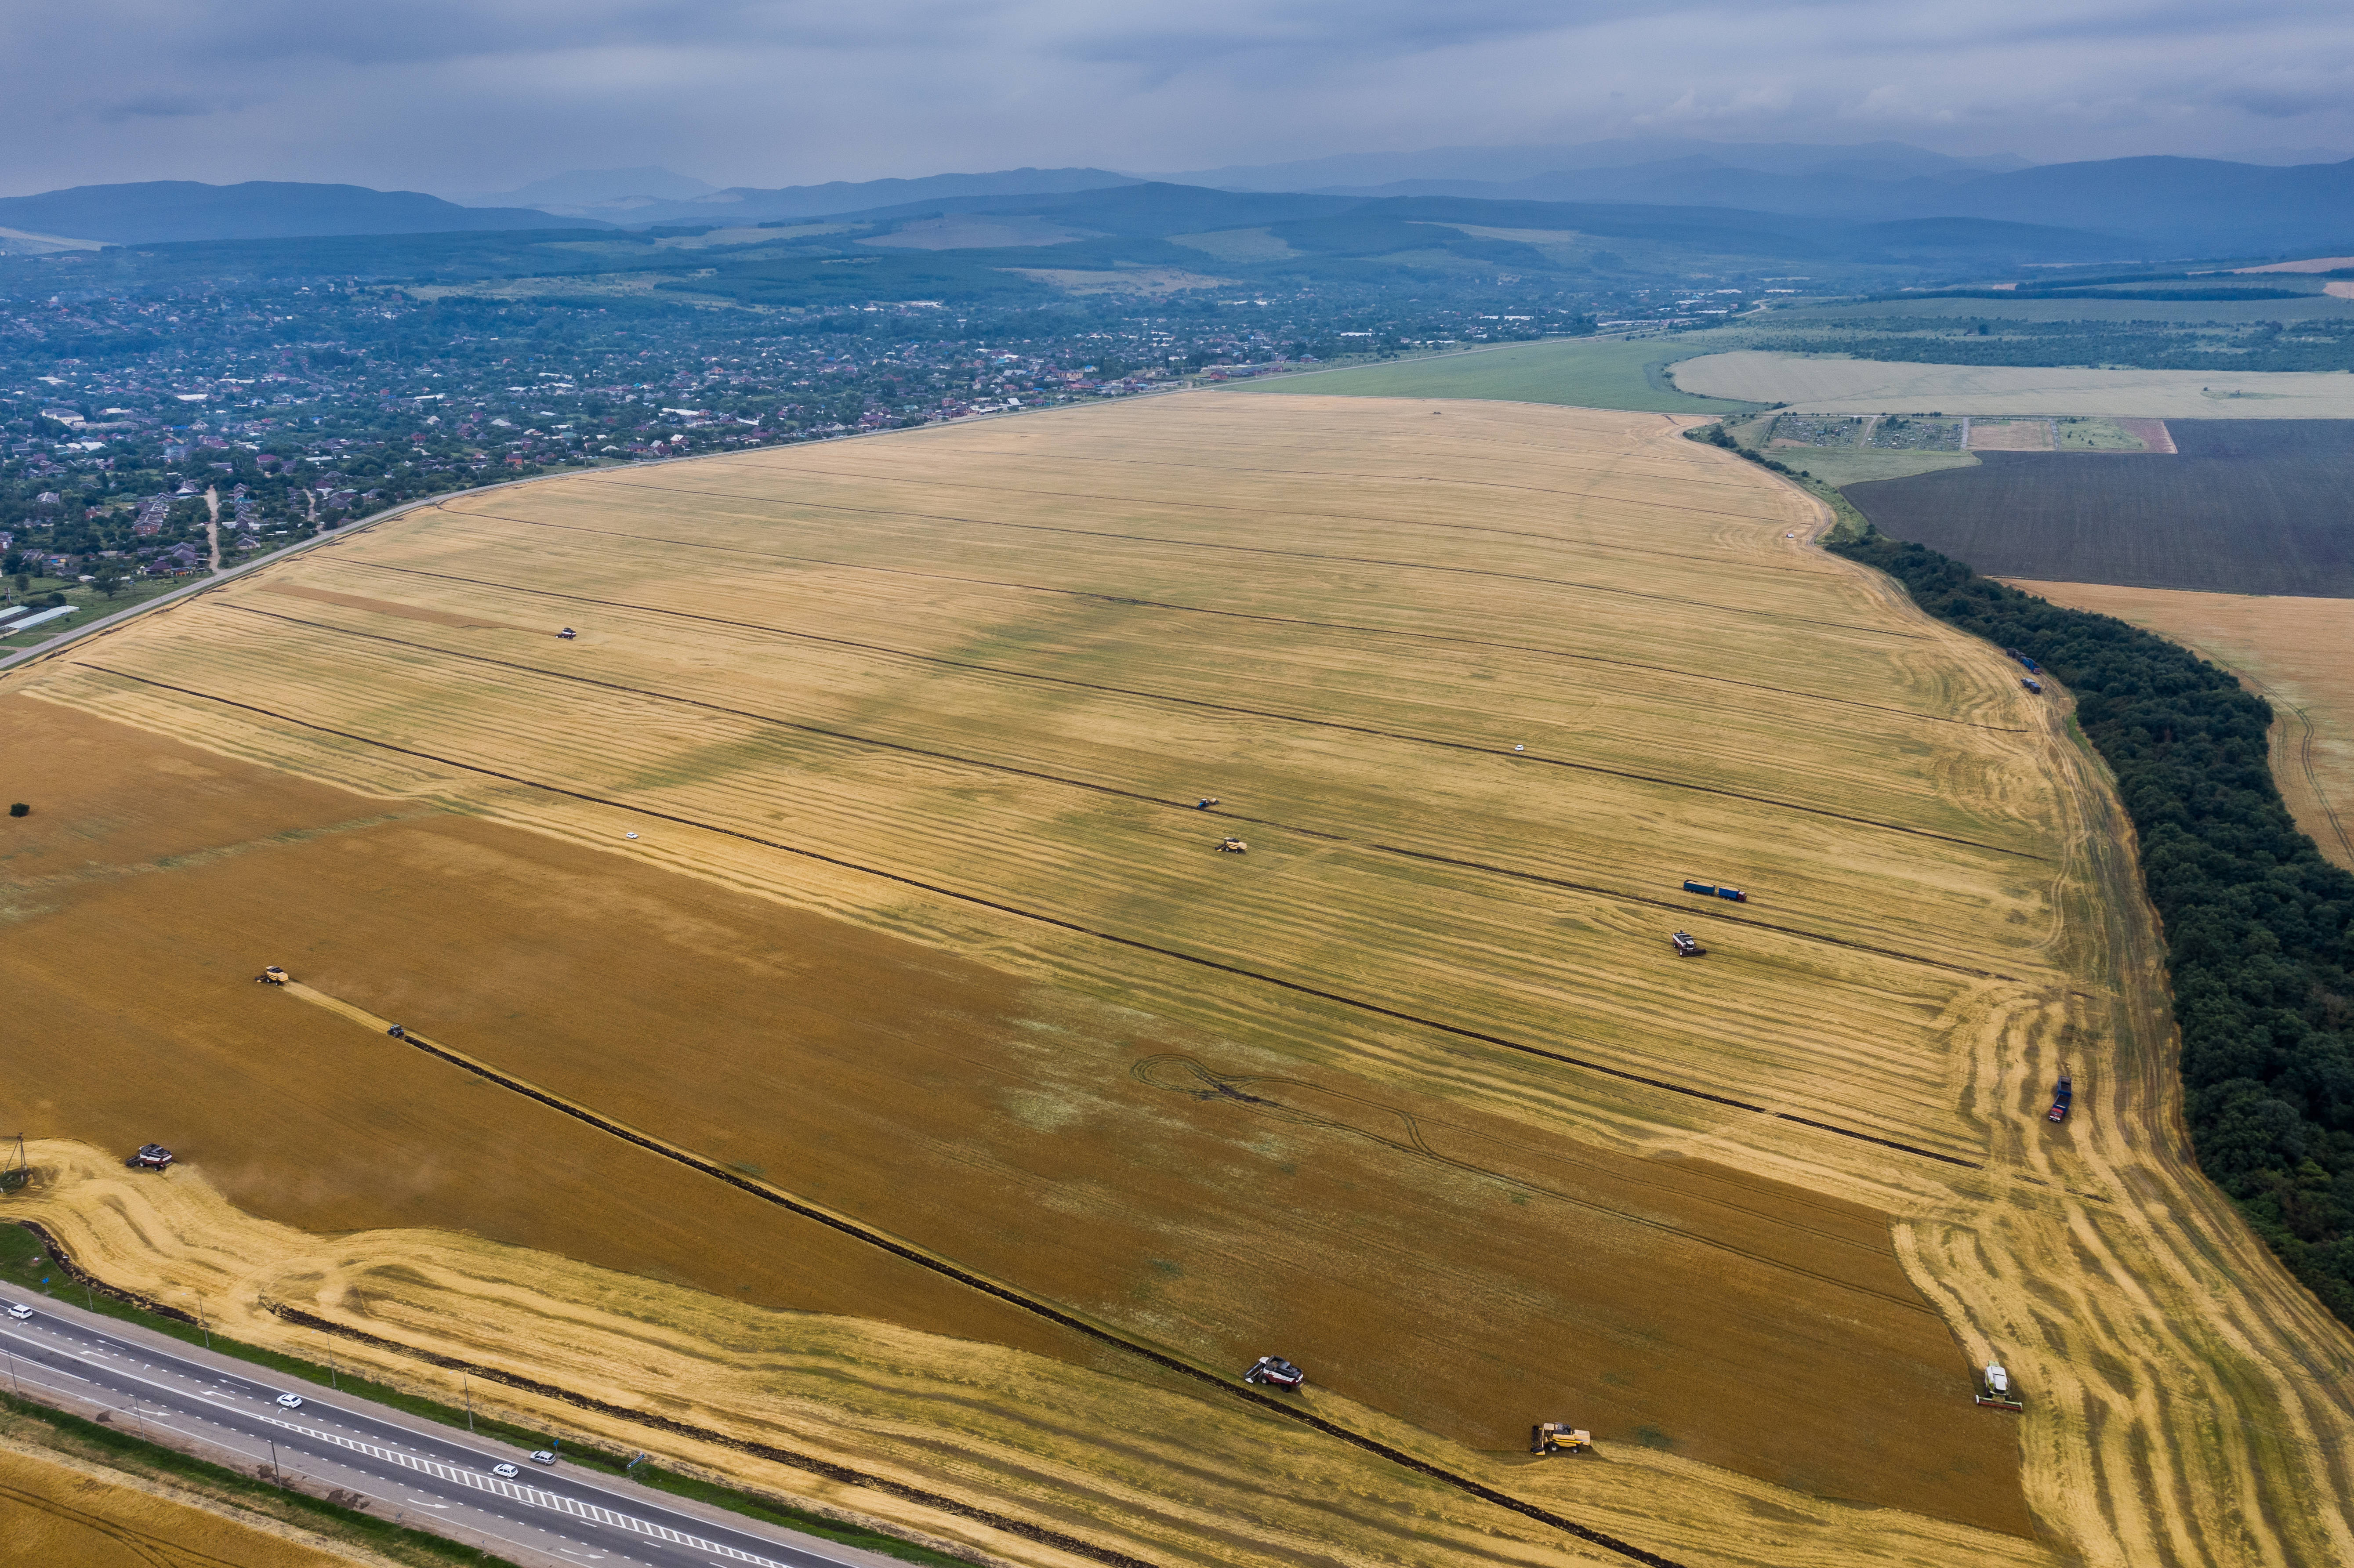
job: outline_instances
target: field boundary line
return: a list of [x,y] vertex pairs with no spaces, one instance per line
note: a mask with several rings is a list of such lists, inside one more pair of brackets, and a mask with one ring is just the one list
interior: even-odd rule
[[1571,588],[1804,625],[1819,626],[1901,640],[1927,641],[1918,634],[1663,595],[1578,581],[1436,564],[1288,550],[1036,524],[761,496],[737,495],[663,485],[629,484],[620,481],[608,481],[610,486],[687,495],[706,501],[823,510],[1102,538],[1261,556],[1424,571]]
[[[2026,727],[1986,725],[1968,720],[1628,660],[1458,635],[1224,609],[1096,591],[754,550],[740,546],[642,535],[487,512],[448,512],[451,517],[482,519],[786,562],[1066,597],[1126,607],[1160,609],[1267,624],[1301,627],[1497,650],[1532,656],[1644,671],[1688,680],[1773,693],[1786,697],[1890,714],[1919,721],[1975,728],[1999,734],[2026,734]],[[376,563],[344,562],[363,567]]]
[[[1685,914],[1693,912],[1690,905],[1488,863],[1441,854],[1215,808],[1206,808],[1116,786],[787,719],[690,697],[313,620],[237,603],[222,603],[215,607],[334,633],[695,708],[882,750],[1065,786],[1219,820],[1235,821],[1385,853]],[[1709,916],[1724,922],[1982,979],[2025,984],[2019,977],[1756,919],[1753,916],[1710,909]]]
[[729,627],[995,676],[1124,696],[1213,712],[1353,734],[1566,769],[1740,800],[2045,863],[2046,856],[1961,837],[1765,796],[1490,746],[1237,705],[1017,670],[758,623],[379,563],[351,563],[371,569],[492,588],[512,592]]
[[1437,1020],[1212,959],[1158,945],[812,850],[669,812],[490,768],[325,726],[231,699],[86,662],[76,666],[223,705],[366,746],[560,796],[732,838],[1078,935],[1265,984],[1377,1016],[1689,1097],[1764,1116],[1967,1169],[1985,1170],[1982,1162],[1857,1130]]
[[[606,1133],[1055,1324],[1132,1354],[1261,1409],[1293,1420],[1376,1456],[1653,1568],[1683,1568],[1672,1561],[1519,1499],[1210,1371],[1185,1358],[968,1267],[922,1246],[766,1181],[748,1175],[495,1067],[459,1050],[404,1029],[402,1043]],[[387,1022],[297,980],[282,988],[308,1003],[334,1003],[330,1011],[388,1028]]]

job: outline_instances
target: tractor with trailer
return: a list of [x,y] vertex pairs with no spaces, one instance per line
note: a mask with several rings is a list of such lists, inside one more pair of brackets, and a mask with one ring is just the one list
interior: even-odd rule
[[1681,884],[1684,891],[1702,895],[1711,895],[1734,902],[1746,902],[1746,892],[1733,887],[1710,884],[1687,879]]
[[1704,955],[1706,949],[1685,931],[1675,931],[1670,939],[1678,957],[1693,957]]
[[1590,1431],[1574,1428],[1564,1423],[1545,1422],[1532,1425],[1530,1453],[1540,1456],[1547,1456],[1556,1453],[1592,1452],[1593,1446]]
[[2032,694],[2041,694],[2043,689],[2041,683],[2031,678],[2022,677],[2020,683],[2026,691]]
[[1297,1390],[1305,1383],[1304,1372],[1297,1365],[1279,1356],[1262,1355],[1244,1375],[1242,1380],[1247,1383],[1259,1384],[1284,1390]]

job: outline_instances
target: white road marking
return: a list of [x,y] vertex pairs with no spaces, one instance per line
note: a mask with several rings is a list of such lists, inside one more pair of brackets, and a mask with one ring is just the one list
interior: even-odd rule
[[749,1564],[754,1568],[790,1568],[787,1564],[596,1505],[370,1443],[265,1416],[265,1423],[302,1436],[391,1462],[451,1482],[577,1519],[587,1523],[612,1525],[696,1552],[709,1551],[733,1563]]

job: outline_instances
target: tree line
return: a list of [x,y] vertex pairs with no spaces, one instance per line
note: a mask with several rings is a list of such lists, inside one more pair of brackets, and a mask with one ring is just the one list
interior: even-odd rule
[[2176,644],[2114,618],[2066,609],[1981,577],[1960,562],[1866,529],[1861,537],[1828,547],[1894,577],[1930,615],[2035,659],[2076,695],[2080,726],[2111,768],[2138,835],[2144,885],[2164,924],[2175,1014],[2181,1033],[2185,1108],[2199,1163],[2287,1265],[2341,1319],[2354,1325],[2354,874],[2327,861],[2289,814],[2269,768],[2270,705],[2225,672]]

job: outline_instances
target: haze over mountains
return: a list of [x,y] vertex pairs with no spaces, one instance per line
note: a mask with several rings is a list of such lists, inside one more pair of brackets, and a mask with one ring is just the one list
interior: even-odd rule
[[1559,146],[1436,148],[1144,176],[1092,167],[1035,168],[770,188],[721,187],[657,166],[570,172],[461,203],[412,192],[263,182],[220,187],[175,181],[85,187],[0,200],[0,230],[112,243],[601,227],[746,227],[849,215],[904,216],[928,203],[946,210],[1012,210],[1007,202],[1102,193],[1083,205],[1104,206],[1112,192],[1150,185],[1149,205],[1164,209],[1184,190],[1363,201],[1392,198],[1547,206],[1493,221],[1521,228],[1596,222],[1594,210],[1654,209],[1639,221],[1792,235],[1791,218],[1820,225],[1824,240],[1872,234],[1874,246],[1905,233],[1956,254],[2115,260],[2264,256],[2314,248],[2354,248],[2354,161],[2275,165],[2164,156],[2035,165],[2010,154],[1962,159],[1890,141],[1845,145],[1708,143],[1646,137]]
[[1097,168],[1024,168],[981,174],[958,174],[773,188],[738,186],[716,189],[663,169],[577,171],[493,196],[469,198],[472,203],[533,205],[550,214],[634,225],[752,224],[829,216],[903,203],[985,196],[1059,194],[1141,183],[1135,177]]

